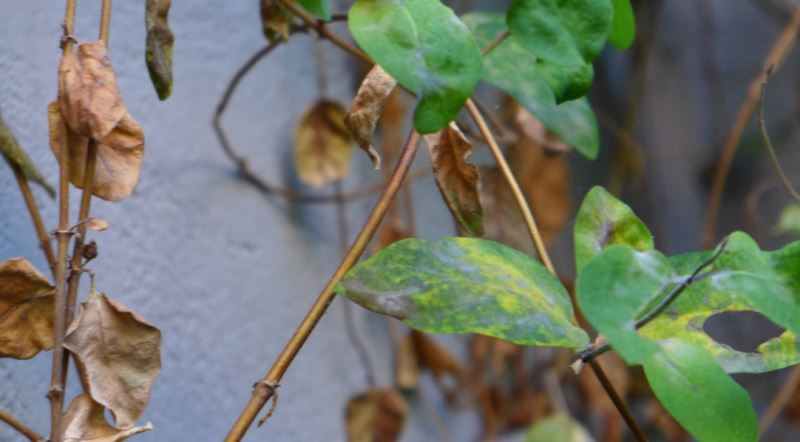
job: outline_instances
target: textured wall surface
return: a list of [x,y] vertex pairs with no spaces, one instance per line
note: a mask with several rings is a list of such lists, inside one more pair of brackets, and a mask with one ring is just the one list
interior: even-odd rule
[[[240,65],[265,44],[260,30],[257,1],[175,1],[170,18],[176,35],[174,95],[166,102],[158,102],[145,70],[143,1],[116,1],[109,48],[129,110],[145,129],[147,143],[142,178],[134,197],[116,205],[97,201],[92,212],[110,222],[111,230],[94,236],[100,244],[100,258],[93,263],[99,289],[133,308],[164,331],[163,369],[143,421],[152,421],[157,430],[134,438],[138,441],[220,441],[250,395],[250,386],[264,374],[336,265],[339,252],[334,209],[329,206],[288,206],[280,200],[267,198],[237,178],[211,130],[210,118],[227,82]],[[637,206],[670,252],[696,248],[707,194],[696,175],[713,156],[713,117],[722,111],[725,131],[744,95],[744,89],[780,28],[746,0],[715,0],[714,4],[726,106],[718,109],[711,104],[701,62],[702,25],[689,2],[665,2],[660,29],[667,37],[656,45],[648,78],[654,91],[644,97],[637,134],[647,155],[649,187],[629,196],[653,202]],[[0,0],[0,106],[6,121],[47,177],[56,177],[58,167],[47,145],[46,105],[55,98],[63,2]],[[243,82],[223,120],[233,144],[251,159],[252,166],[275,182],[297,186],[291,167],[290,150],[294,121],[318,94],[310,39],[300,35],[257,66]],[[342,326],[342,303],[337,300],[284,378],[279,409],[265,428],[251,431],[247,440],[296,441],[344,441],[343,408],[346,398],[364,388],[364,375]],[[48,427],[48,405],[44,397],[49,379],[49,353],[26,362],[0,360],[0,406],[41,431]],[[26,255],[41,269],[46,268],[12,175],[0,164],[0,259]],[[428,239],[450,233],[452,225],[429,180],[415,184],[417,222]],[[382,385],[390,383],[389,341],[384,319],[356,310],[359,327],[367,333]],[[344,102],[353,94],[353,61],[334,50],[326,57],[330,95]],[[778,93],[779,88],[793,88],[794,61],[776,78],[771,100],[772,122],[778,127],[795,116],[795,95]],[[605,180],[610,155],[607,144],[597,164],[575,159],[576,195]],[[456,440],[473,440],[479,429],[474,415],[449,411],[440,406]],[[76,38],[90,41],[96,34],[99,1],[79,4]],[[417,442],[437,439],[423,406],[417,406],[403,440]],[[346,183],[347,188],[377,178],[359,151],[353,168],[360,173]],[[348,206],[351,235],[359,227],[371,203],[367,200]],[[55,204],[36,188],[49,228],[54,228]],[[728,203],[722,222],[726,225],[741,216],[740,206]],[[559,268],[572,262],[569,249],[555,250]],[[0,442],[21,440],[0,424]],[[768,171],[763,155],[755,165]]]

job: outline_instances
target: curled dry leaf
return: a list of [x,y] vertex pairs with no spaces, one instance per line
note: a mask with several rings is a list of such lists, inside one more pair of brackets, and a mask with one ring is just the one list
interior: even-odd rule
[[29,359],[43,350],[49,350],[53,344],[53,288],[45,276],[26,260],[21,258],[13,258],[0,263],[0,357],[9,357],[17,359]]
[[284,6],[277,0],[261,0],[260,5],[260,12],[262,23],[262,28],[264,35],[268,41],[272,42],[277,40],[282,41],[288,40],[290,36],[290,28],[294,21],[294,15]]
[[161,333],[159,329],[145,321],[135,312],[97,292],[92,291],[87,301],[81,304],[80,312],[67,331],[64,345],[75,357],[82,378],[92,399],[109,409],[114,417],[117,429],[129,429],[141,415],[150,398],[153,383],[161,369],[160,349]]
[[455,218],[468,234],[478,237],[483,236],[483,212],[480,200],[479,190],[480,186],[478,168],[465,160],[472,154],[472,145],[455,123],[451,123],[439,132],[424,136],[431,159],[437,185],[448,207]]
[[374,389],[351,398],[346,407],[346,425],[349,442],[393,442],[398,440],[403,429],[408,409],[405,399],[397,391],[389,389]]
[[[144,134],[140,127],[127,112],[115,128],[98,142],[96,167],[92,192],[95,196],[110,201],[119,201],[131,195],[138,182],[144,150]],[[89,139],[72,131],[63,121],[58,103],[54,102],[49,105],[48,110],[51,148],[56,156],[60,158],[59,152],[67,145],[69,149],[70,167],[70,181],[77,187],[82,188],[84,180],[86,156],[88,148]]]
[[380,168],[381,159],[371,140],[374,131],[386,101],[392,91],[397,86],[397,81],[379,66],[375,65],[364,79],[350,108],[344,118],[345,123],[352,133],[360,147],[369,155],[375,169]]
[[95,217],[91,217],[86,220],[87,228],[93,231],[106,231],[109,227],[108,223],[104,220],[100,218]]
[[173,85],[172,66],[172,56],[175,37],[169,26],[168,15],[172,0],[147,0],[146,7],[146,27],[147,31],[146,44],[146,62],[151,79],[160,100],[166,100],[171,94]]
[[352,143],[350,134],[344,124],[344,108],[336,103],[322,98],[303,114],[296,128],[295,133],[294,159],[299,178],[306,184],[317,187],[340,180],[348,175],[350,169],[352,154]]
[[95,140],[100,140],[107,136],[127,113],[117,82],[116,76],[105,45],[102,41],[80,44],[76,52],[68,52],[62,58],[59,68],[59,90],[58,103],[64,120],[72,131]]
[[46,181],[42,175],[19,144],[16,138],[6,125],[0,113],[0,153],[8,161],[20,168],[27,180],[35,182],[45,189],[51,197],[55,197],[55,191]]
[[148,422],[146,425],[122,430],[117,429],[107,423],[105,418],[103,406],[92,400],[90,396],[84,393],[76,397],[69,406],[63,417],[64,427],[62,442],[122,442],[131,436],[153,429],[152,425]]

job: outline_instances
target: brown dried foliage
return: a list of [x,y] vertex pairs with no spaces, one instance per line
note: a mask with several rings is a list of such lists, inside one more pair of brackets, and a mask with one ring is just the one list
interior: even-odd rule
[[23,258],[13,258],[0,263],[0,357],[9,357],[17,359],[30,359],[43,350],[49,350],[53,345],[53,316],[54,302],[53,289],[46,277]]

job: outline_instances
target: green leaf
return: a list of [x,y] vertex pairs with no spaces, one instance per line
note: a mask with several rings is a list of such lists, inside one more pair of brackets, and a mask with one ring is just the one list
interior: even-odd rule
[[775,230],[777,234],[791,234],[796,236],[800,236],[800,204],[793,204],[786,207],[781,213],[778,224]]
[[331,21],[331,15],[330,8],[328,0],[296,0],[300,5],[310,13],[319,18],[325,21]]
[[146,0],[146,27],[147,31],[145,56],[149,74],[160,100],[166,100],[171,95],[173,87],[172,60],[175,37],[169,26],[168,16],[171,5],[171,0]]
[[592,65],[587,63],[583,65],[567,67],[557,65],[541,60],[537,60],[536,64],[536,68],[539,74],[555,94],[555,99],[558,104],[581,98],[587,94],[592,85],[594,77],[594,70]]
[[593,442],[592,438],[583,426],[569,415],[559,413],[547,417],[537,422],[525,437],[524,442]]
[[525,46],[546,61],[566,66],[579,66],[593,61],[602,49],[608,37],[614,15],[614,8],[609,0],[515,0],[508,10],[507,19],[509,30]]
[[634,13],[629,0],[612,0],[614,11],[614,15],[608,42],[615,48],[619,50],[624,50],[631,46],[634,40],[636,31],[636,25]]
[[482,76],[483,68],[479,49],[469,30],[450,9],[437,0],[357,0],[349,12],[348,21],[351,32],[359,45],[385,70],[405,88],[421,98],[414,119],[415,128],[423,134],[436,132],[454,120]]
[[[800,346],[796,337],[800,323],[796,319],[800,313],[800,278],[800,242],[793,243],[780,250],[772,252],[762,252],[752,239],[744,233],[733,233],[730,238],[726,252],[706,270],[711,276],[698,280],[685,290],[667,310],[640,330],[641,335],[652,340],[676,338],[702,348],[715,359],[726,371],[756,373],[774,370],[800,363]],[[760,345],[755,353],[741,352],[715,341],[705,333],[703,326],[707,319],[719,312],[757,311],[789,331]],[[687,275],[709,256],[710,251],[680,255],[670,259],[676,274]]]
[[47,182],[28,156],[26,152],[22,149],[13,133],[7,128],[1,114],[0,116],[0,153],[10,163],[20,168],[27,180],[32,181],[40,185],[48,194],[51,198],[55,196],[55,191]]
[[640,336],[636,331],[635,322],[647,312],[646,306],[671,282],[672,268],[666,257],[656,251],[639,252],[625,244],[616,244],[609,247],[586,264],[579,273],[576,284],[577,298],[582,312],[595,329],[606,338],[613,348],[630,364],[641,364],[659,349],[656,343]]
[[[555,66],[537,59],[535,55],[522,46],[512,34],[485,57],[485,71],[483,79],[505,91],[537,118],[560,139],[591,159],[595,158],[599,149],[599,133],[596,119],[586,99],[575,100],[557,104],[555,95],[548,82],[552,82],[572,94],[584,87],[585,79],[580,79],[579,69]],[[462,18],[471,28],[479,45],[485,45],[505,29],[502,15],[494,13],[470,13]]]
[[634,213],[628,206],[620,201],[600,186],[592,188],[585,198],[577,214],[574,230],[575,255],[578,272],[591,259],[607,247],[614,244],[627,244],[639,251],[646,251],[654,248],[653,238],[646,226]]
[[475,333],[495,337],[521,345],[556,346],[578,349],[588,345],[588,338],[584,331],[573,325],[574,317],[569,295],[561,283],[540,264],[528,255],[495,242],[471,238],[445,238],[435,244],[414,238],[397,242],[353,268],[336,288],[336,292],[370,310],[400,319],[413,328],[430,333]]
[[682,426],[701,442],[749,442],[758,440],[758,423],[752,403],[746,391],[740,386],[709,356],[702,350],[691,345],[677,340],[670,340],[661,343],[661,350],[644,363],[645,374],[655,394],[666,409]]

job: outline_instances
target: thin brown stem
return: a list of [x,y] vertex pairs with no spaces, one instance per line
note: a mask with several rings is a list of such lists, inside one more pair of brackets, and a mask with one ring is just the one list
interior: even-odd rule
[[506,160],[502,152],[483,117],[473,101],[469,99],[466,104],[466,108],[469,113],[478,127],[499,167],[510,189],[540,258],[545,267],[552,273],[556,273],[537,225],[527,201]]
[[774,399],[760,420],[759,425],[759,436],[763,435],[782,411],[791,398],[796,394],[800,383],[800,366],[793,368],[789,376],[778,391],[778,395]]
[[617,409],[621,414],[637,441],[642,442],[646,442],[647,438],[643,431],[639,426],[634,417],[626,405],[624,401],[615,390],[611,382],[598,362],[593,359],[588,362],[593,372],[609,397]]
[[414,130],[406,144],[395,168],[390,181],[379,198],[361,230],[337,269],[324,288],[316,301],[265,377],[255,386],[250,400],[225,439],[226,442],[240,441],[264,405],[275,392],[269,385],[277,385],[295,357],[325,312],[335,296],[333,288],[355,264],[363,253],[401,186],[415,156],[421,136]]
[[773,45],[765,60],[760,73],[750,84],[745,100],[740,109],[737,117],[724,145],[722,154],[719,160],[710,196],[702,238],[702,247],[708,247],[714,242],[722,197],[733,159],[744,131],[754,111],[760,95],[761,83],[761,73],[772,66],[777,70],[781,65],[792,48],[800,28],[800,6],[796,8],[791,21]]
[[764,103],[767,83],[772,71],[769,67],[763,77],[759,102],[759,115],[758,120],[760,133],[764,144],[764,147],[767,151],[774,169],[783,187],[795,202],[800,203],[800,196],[786,175],[781,165],[771,141],[766,126],[764,111]]
[[[69,150],[67,146],[63,146],[58,153],[59,171],[59,184],[58,188],[59,204],[59,218],[58,227],[55,234],[57,241],[57,256],[54,275],[55,282],[54,317],[53,321],[54,329],[54,340],[52,354],[51,381],[47,396],[50,402],[51,422],[51,441],[60,441],[62,432],[62,418],[64,399],[64,372],[63,368],[65,351],[63,346],[66,327],[66,305],[67,301],[66,284],[66,270],[68,246],[71,233],[69,227],[69,179],[70,175],[69,158]],[[63,53],[67,55],[71,50],[73,37],[76,0],[67,0],[65,16],[63,25],[64,33],[62,40]]]
[[510,32],[506,27],[503,32],[496,37],[485,46],[481,51],[481,56],[485,56],[498,46],[510,36]]
[[278,0],[281,4],[302,20],[309,28],[316,29],[320,36],[330,41],[346,51],[359,58],[371,66],[373,62],[368,55],[361,50],[328,29],[324,22],[318,20],[303,9],[292,0]]
[[7,159],[7,163],[12,170],[29,213],[39,240],[40,246],[46,258],[51,271],[54,272],[55,256],[50,237],[46,229],[42,220],[41,215],[27,180],[24,175],[24,173],[20,167],[11,161]]
[[112,0],[103,0],[102,3],[99,35],[99,39],[105,43],[107,47],[108,46],[110,27],[111,18]]
[[46,440],[44,437],[23,423],[2,410],[0,410],[0,420],[6,423],[28,439],[32,442],[45,442]]

